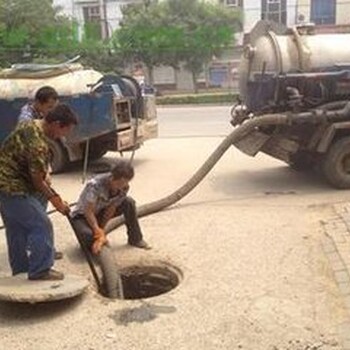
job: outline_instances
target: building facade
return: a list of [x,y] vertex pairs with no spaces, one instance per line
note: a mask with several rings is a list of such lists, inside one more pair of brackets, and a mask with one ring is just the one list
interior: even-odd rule
[[343,0],[299,0],[297,9],[299,21],[311,22],[317,25],[340,25],[349,24],[350,21],[349,16],[350,5],[349,1]]
[[[208,65],[199,80],[199,85],[207,87],[219,87],[236,91],[238,86],[238,67],[243,47],[244,35],[250,32],[256,23],[262,19],[274,21],[289,27],[299,24],[312,22],[320,26],[346,25],[350,23],[350,0],[202,0],[214,3],[218,3],[230,9],[239,9],[242,13],[242,32],[235,34],[235,43],[220,57],[216,58]],[[142,2],[142,0],[54,0],[54,5],[62,7],[62,13],[77,20],[80,38],[92,28],[94,35],[102,39],[110,37],[113,31],[118,28],[122,17],[122,7],[135,2]],[[159,89],[168,89],[193,90],[191,75],[183,69],[176,71],[169,67],[157,67],[154,72],[154,80]]]
[[[344,30],[345,26],[350,28],[350,0],[219,0],[220,3],[231,8],[237,8],[241,9],[243,17],[242,33],[236,33],[236,40],[235,45],[231,52],[222,57],[218,62],[212,62],[209,66],[209,76],[214,78],[210,80],[211,85],[219,84],[220,86],[235,89],[237,88],[237,69],[242,51],[244,38],[244,35],[250,32],[257,22],[262,19],[274,21],[282,24],[288,27],[305,23],[313,23],[319,27],[319,30],[330,31]],[[209,0],[213,2],[216,0]]]
[[81,38],[85,35],[93,35],[98,38],[105,39],[110,37],[114,30],[118,28],[121,20],[122,20],[122,7],[130,4],[139,2],[143,0],[54,0],[53,2],[54,6],[58,6],[62,9],[61,13],[75,20],[78,26],[79,37]]

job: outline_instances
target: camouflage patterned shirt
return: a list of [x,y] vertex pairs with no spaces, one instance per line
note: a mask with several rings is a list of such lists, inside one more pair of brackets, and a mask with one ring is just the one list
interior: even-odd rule
[[21,122],[12,133],[8,136],[0,150],[0,191],[9,194],[35,194],[35,189],[32,182],[31,175],[34,172],[40,172],[47,173],[49,164],[50,155],[46,137],[38,121],[30,121],[26,122]]

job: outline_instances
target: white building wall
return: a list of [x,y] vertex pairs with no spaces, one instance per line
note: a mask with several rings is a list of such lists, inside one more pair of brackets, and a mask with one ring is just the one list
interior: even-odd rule
[[[250,32],[257,22],[261,20],[262,10],[262,4],[261,0],[245,0],[243,3],[244,32],[246,33]],[[298,0],[287,0],[287,26],[289,27],[295,25],[296,21],[296,16],[297,6]]]
[[287,26],[290,27],[291,27],[297,24],[297,8],[298,0],[288,0],[287,3]]
[[107,22],[108,26],[109,34],[110,36],[116,28],[117,29],[122,18],[121,5],[122,7],[123,3],[119,1],[110,1],[106,3]]
[[[101,6],[101,13],[102,11],[102,0],[54,0],[53,2],[54,6],[60,6],[62,9],[61,13],[67,16],[76,20],[79,25],[80,29],[80,38],[83,34],[84,22],[83,7],[90,5]],[[122,19],[122,12],[121,8],[125,5],[141,1],[142,0],[111,0],[107,1],[105,0],[106,10],[106,19],[108,30],[110,36],[114,30],[118,28]],[[103,13],[102,16],[103,19]]]
[[245,33],[248,33],[261,18],[261,1],[253,0],[245,0],[243,3],[243,22],[244,20],[243,28]]

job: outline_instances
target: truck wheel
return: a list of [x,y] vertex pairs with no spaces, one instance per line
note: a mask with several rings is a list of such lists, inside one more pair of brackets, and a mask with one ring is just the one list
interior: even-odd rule
[[99,255],[99,261],[102,272],[103,278],[104,287],[106,296],[110,298],[116,298],[123,299],[123,290],[121,278],[120,274],[118,272],[117,266],[114,257],[113,252],[109,246],[103,246]]
[[350,137],[346,137],[338,140],[333,144],[330,147],[324,158],[322,166],[323,173],[328,182],[335,187],[341,189],[350,188]]
[[48,144],[49,144],[50,153],[51,159],[50,163],[51,167],[52,173],[57,173],[62,172],[67,165],[68,163],[68,157],[66,152],[62,145],[58,142],[54,140],[49,140]]

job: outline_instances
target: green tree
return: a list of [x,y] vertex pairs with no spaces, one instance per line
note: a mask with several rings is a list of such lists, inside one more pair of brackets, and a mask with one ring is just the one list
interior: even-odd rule
[[53,0],[0,0],[0,22],[3,28],[7,31],[11,31],[22,26],[26,28],[30,34],[35,34],[43,27],[51,25],[55,19],[56,14],[58,9],[53,7]]
[[0,0],[0,63],[3,67],[16,62],[31,61],[37,59],[54,58],[61,59],[74,54],[79,50],[79,44],[76,27],[75,23],[59,14],[59,8],[53,7],[52,0]]
[[202,71],[205,64],[209,62],[213,56],[219,56],[225,48],[233,45],[233,35],[240,23],[240,14],[237,12],[220,5],[214,5],[197,0],[166,0],[161,2],[155,1],[147,1],[142,4],[138,4],[127,7],[124,12],[124,18],[121,28],[114,33],[113,40],[114,47],[119,51],[126,61],[142,61],[148,69],[150,82],[153,83],[153,71],[154,67],[162,64],[171,66],[176,69],[183,62],[192,75],[195,88],[198,76]]
[[169,28],[163,25],[164,12],[162,14],[162,7],[158,5],[156,1],[145,1],[143,4],[131,5],[125,8],[123,12],[123,19],[120,29],[114,32],[112,39],[112,44],[115,50],[122,58],[126,62],[141,62],[148,68],[148,75],[152,84],[153,82],[153,71],[154,67],[162,63],[164,53],[163,48],[168,45],[169,36]]
[[185,67],[192,73],[193,85],[197,93],[197,80],[199,75],[203,70],[206,64],[210,62],[214,56],[219,57],[224,50],[234,44],[234,34],[241,24],[240,12],[229,9],[223,6],[204,2],[196,0],[165,0],[164,5],[169,17],[168,22],[182,29],[183,37],[180,42],[180,46],[174,48],[176,52],[181,52],[178,56],[181,61],[185,63]]

